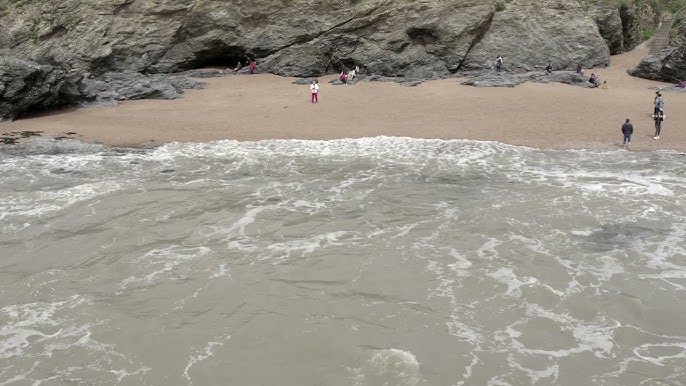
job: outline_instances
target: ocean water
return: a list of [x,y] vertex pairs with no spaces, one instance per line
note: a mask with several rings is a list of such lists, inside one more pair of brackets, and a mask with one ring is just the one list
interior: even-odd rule
[[381,137],[356,140],[234,142],[171,144],[151,149],[121,149],[44,139],[0,148],[0,385],[22,385],[686,385],[686,155],[674,152],[548,151],[486,142],[426,140]]

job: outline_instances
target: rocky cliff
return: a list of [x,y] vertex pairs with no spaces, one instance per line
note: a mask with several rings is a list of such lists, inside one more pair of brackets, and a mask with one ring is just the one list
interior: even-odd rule
[[[610,52],[618,52],[631,46],[627,28],[630,23],[614,0],[594,0],[587,4],[580,0],[211,0],[0,0],[0,51],[16,66],[0,68],[4,78],[11,78],[19,60],[30,66],[46,66],[40,70],[56,77],[49,88],[54,98],[41,97],[39,105],[27,100],[28,109],[78,99],[82,80],[114,73],[134,73],[143,74],[170,73],[213,65],[231,66],[250,57],[258,60],[260,71],[292,76],[317,76],[357,65],[372,73],[384,76],[412,78],[438,78],[481,69],[498,55],[505,57],[505,71],[518,72],[541,68],[551,62],[556,69],[571,68],[579,61],[587,67],[608,65]],[[22,113],[22,108],[0,116],[7,119]],[[23,77],[28,90],[34,87],[28,84],[38,77]],[[13,94],[14,101],[21,97],[21,88]]]
[[676,83],[681,80],[686,80],[686,21],[675,27],[668,47],[657,54],[648,56],[642,60],[636,68],[630,70],[629,74],[642,78],[667,82]]

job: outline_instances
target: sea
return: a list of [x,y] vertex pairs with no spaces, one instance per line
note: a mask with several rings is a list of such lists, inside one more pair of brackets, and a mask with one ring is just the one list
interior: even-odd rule
[[0,147],[0,385],[571,385],[686,385],[686,154],[671,151],[637,152],[622,150],[545,150],[488,142],[377,137],[326,141],[276,140],[245,142],[174,143],[148,148],[121,148],[46,138]]

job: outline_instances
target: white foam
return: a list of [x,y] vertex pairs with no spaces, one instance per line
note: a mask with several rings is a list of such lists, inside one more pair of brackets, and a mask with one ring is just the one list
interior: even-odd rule
[[23,216],[28,217],[40,217],[57,211],[62,210],[79,203],[110,194],[123,188],[118,182],[110,181],[101,181],[99,182],[87,183],[76,186],[53,191],[42,191],[31,193],[24,193],[13,196],[7,197],[0,202],[0,221],[13,217]]
[[120,282],[120,286],[123,290],[127,289],[136,284],[151,285],[164,278],[167,277],[181,266],[195,259],[211,255],[213,251],[211,248],[203,246],[197,247],[184,247],[175,245],[162,249],[153,249],[132,262],[142,264],[142,267],[136,271],[143,272],[150,272],[143,276],[132,275],[124,279]]
[[[208,342],[203,350],[194,350],[194,354],[189,355],[189,359],[185,368],[183,374],[189,385],[193,384],[191,377],[189,373],[191,369],[194,365],[211,357],[214,355],[214,351],[216,347],[222,347],[225,343],[221,341],[214,341],[212,342]],[[231,336],[232,335],[227,335],[223,337],[224,342],[230,340]]]
[[71,309],[88,302],[77,295],[60,302],[45,303],[43,302],[6,306],[0,309],[0,314],[4,314],[8,319],[7,323],[0,327],[0,360],[23,355],[26,348],[37,342],[44,342],[48,343],[55,339],[79,336],[88,331],[88,324],[80,327],[73,326],[65,327],[62,321],[57,318],[55,314],[64,309]]
[[210,277],[210,279],[225,277],[231,278],[232,277],[230,273],[230,268],[227,268],[227,264],[221,264],[220,263],[218,272],[213,273]]
[[[567,314],[558,314],[544,309],[537,305],[527,304],[527,314],[531,316],[547,318],[559,324],[563,331],[571,331],[577,343],[577,347],[571,347],[567,349],[554,350],[534,349],[524,347],[521,343],[517,342],[517,351],[528,354],[533,354],[542,355],[559,358],[588,351],[600,358],[606,358],[611,357],[614,344],[612,334],[615,328],[620,325],[616,322],[612,322],[605,325],[601,324],[585,323],[574,318]],[[518,337],[514,332],[510,335],[514,340]]]
[[420,371],[420,364],[417,359],[411,352],[393,348],[388,349],[381,349],[374,352],[371,357],[361,368],[353,369],[355,380],[355,385],[380,384],[403,386],[414,386],[423,380]]
[[513,297],[518,298],[522,296],[521,287],[526,286],[532,285],[538,283],[538,280],[536,278],[528,276],[523,278],[523,281],[516,276],[511,268],[501,268],[494,272],[488,273],[487,275],[493,278],[497,281],[508,286],[508,288],[505,294]]

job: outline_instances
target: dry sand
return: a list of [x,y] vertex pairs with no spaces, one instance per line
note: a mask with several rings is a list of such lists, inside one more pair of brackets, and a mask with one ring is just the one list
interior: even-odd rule
[[413,88],[391,83],[361,82],[353,86],[333,86],[327,83],[336,76],[320,77],[320,104],[310,104],[309,86],[291,84],[294,79],[268,75],[244,75],[210,79],[205,90],[187,92],[183,99],[171,101],[148,100],[123,102],[119,106],[72,109],[0,124],[0,133],[27,130],[40,130],[46,134],[79,133],[76,137],[86,142],[101,141],[110,145],[131,146],[169,142],[201,142],[224,139],[247,140],[278,139],[329,139],[367,137],[380,135],[426,138],[486,140],[542,148],[614,148],[621,144],[620,127],[626,117],[630,117],[635,127],[632,150],[668,149],[686,151],[686,93],[664,92],[666,116],[660,141],[653,140],[654,124],[651,117],[655,91],[648,87],[669,85],[631,77],[625,71],[635,66],[648,52],[644,49],[612,57],[611,67],[595,70],[609,85],[608,90],[584,88],[562,84],[523,84],[513,88],[479,88],[460,85],[456,79],[430,81]]

